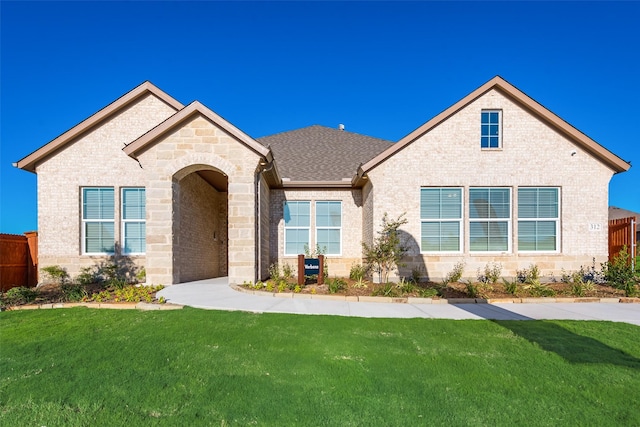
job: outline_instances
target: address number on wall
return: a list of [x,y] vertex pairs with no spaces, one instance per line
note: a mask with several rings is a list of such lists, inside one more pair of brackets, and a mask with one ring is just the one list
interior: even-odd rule
[[602,224],[598,223],[589,223],[589,231],[602,231]]

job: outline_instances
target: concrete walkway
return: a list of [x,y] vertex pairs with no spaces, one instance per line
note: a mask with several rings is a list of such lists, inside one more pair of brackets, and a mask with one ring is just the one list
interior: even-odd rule
[[359,317],[396,318],[484,319],[505,320],[528,320],[555,319],[578,320],[605,320],[630,323],[640,326],[640,304],[609,303],[510,303],[476,304],[425,304],[335,301],[299,298],[285,298],[268,295],[254,295],[234,290],[229,285],[226,277],[191,282],[170,286],[159,292],[157,296],[162,296],[170,303],[189,306],[197,308],[236,311],[301,314],[320,314]]

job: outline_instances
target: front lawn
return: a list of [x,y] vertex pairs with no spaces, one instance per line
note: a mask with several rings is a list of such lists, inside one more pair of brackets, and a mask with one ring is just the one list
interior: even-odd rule
[[417,319],[376,319],[206,311],[187,308],[177,311],[130,311],[77,308],[70,309],[0,312],[0,426],[171,425],[337,425],[390,426],[435,425],[640,425],[640,410],[636,401],[640,384],[640,327],[622,323],[574,321],[465,321]]

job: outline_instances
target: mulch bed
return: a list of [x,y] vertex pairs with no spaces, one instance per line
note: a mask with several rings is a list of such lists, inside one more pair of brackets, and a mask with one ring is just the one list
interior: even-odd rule
[[[581,295],[574,295],[571,284],[560,282],[554,282],[544,285],[553,291],[553,297],[574,297],[611,298],[620,298],[625,297],[625,291],[606,285],[593,285],[593,289]],[[348,284],[344,289],[334,293],[330,293],[328,284],[319,285],[313,282],[308,282],[298,293],[307,294],[358,296],[371,296],[384,285],[366,282],[368,288],[354,288],[355,280],[342,278]],[[432,298],[454,299],[459,298],[473,298],[467,290],[467,284],[458,282],[450,283],[444,288],[441,283],[433,282],[421,282],[416,286],[423,289],[431,288],[438,290],[438,295]],[[494,285],[485,286],[476,297],[491,299],[538,296],[531,293],[527,288],[527,284],[518,284],[519,288],[515,295],[507,292],[503,284],[499,282]],[[419,297],[423,294],[418,290],[408,293],[402,293],[398,290],[396,297]],[[280,293],[293,293],[288,289]],[[245,286],[248,290],[252,288]]]

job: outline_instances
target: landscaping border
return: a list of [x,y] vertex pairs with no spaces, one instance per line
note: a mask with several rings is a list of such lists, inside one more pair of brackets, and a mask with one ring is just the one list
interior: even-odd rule
[[280,293],[248,289],[232,283],[230,287],[235,290],[241,292],[259,296],[281,298],[289,298],[323,300],[357,302],[393,303],[426,304],[466,304],[523,303],[640,303],[640,298],[634,297],[605,298],[591,297],[546,297],[536,298],[530,297],[516,298],[453,298],[449,299],[439,298],[401,297],[361,296],[316,294],[284,292]]
[[6,311],[25,310],[52,309],[63,308],[84,307],[96,309],[137,309],[142,311],[163,310],[171,310],[182,309],[183,305],[171,304],[157,304],[144,302],[132,303],[101,303],[79,302],[77,303],[55,303],[23,305],[7,307]]

